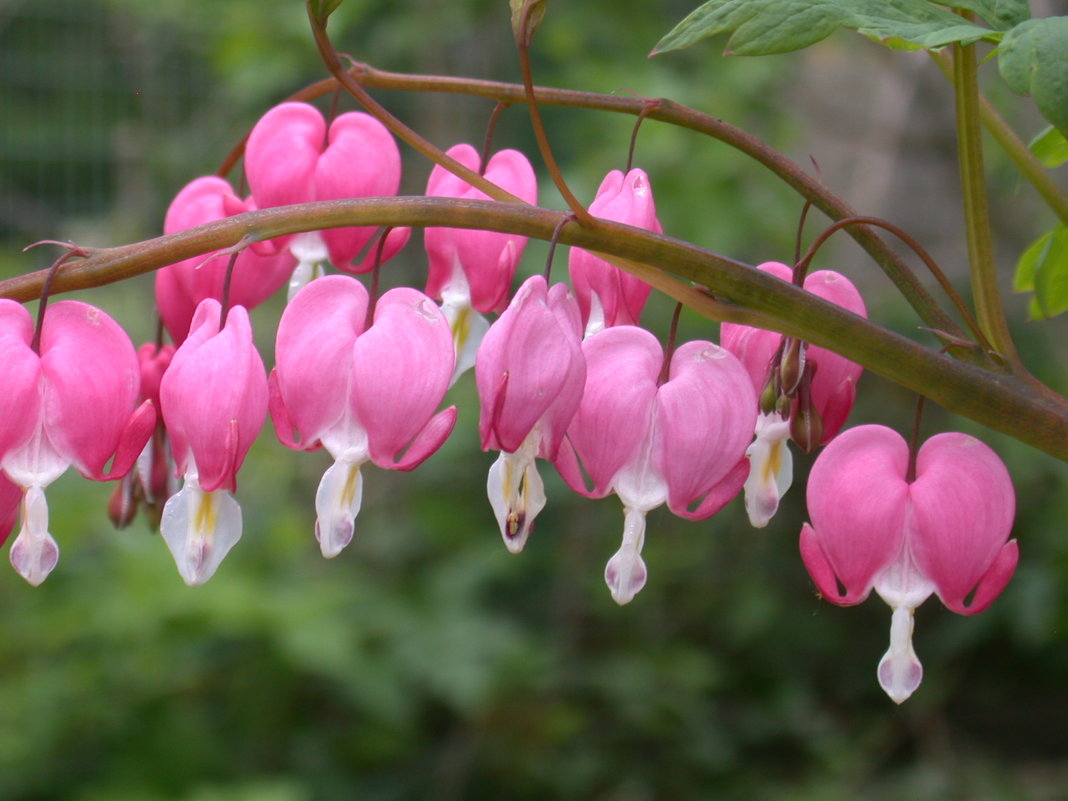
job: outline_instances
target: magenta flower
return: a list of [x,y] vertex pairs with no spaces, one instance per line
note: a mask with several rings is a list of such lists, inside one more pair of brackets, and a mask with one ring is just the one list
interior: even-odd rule
[[[758,415],[755,439],[747,453],[752,467],[745,488],[746,508],[753,526],[764,528],[776,512],[781,498],[792,484],[792,456],[787,443],[790,438],[790,419],[776,410]],[[804,361],[812,372],[806,402],[822,424],[821,444],[826,444],[838,433],[852,409],[857,382],[864,368],[831,351],[814,345],[804,345]],[[774,358],[783,340],[782,334],[739,324],[722,323],[720,343],[743,362],[759,395],[768,384]],[[804,290],[865,317],[866,309],[860,294],[849,280],[837,272],[824,270],[809,274],[804,283]],[[793,277],[791,268],[781,263],[768,262],[757,267],[787,282]],[[793,414],[798,414],[799,400],[795,397],[791,404]]]
[[[156,298],[161,317],[174,342],[180,344],[186,337],[194,312],[201,301],[207,298],[221,300],[229,257],[216,253],[191,258],[160,269],[156,274]],[[196,179],[184,187],[171,203],[165,218],[164,233],[169,234],[252,210],[251,204],[237,197],[229,183],[216,175]],[[230,299],[233,304],[253,308],[265,300],[286,283],[294,268],[294,259],[289,253],[262,254],[254,244],[237,255],[230,286]]]
[[912,648],[913,611],[933,592],[955,613],[973,615],[990,606],[1011,579],[1019,556],[1016,540],[1008,541],[1015,510],[1015,497],[1009,473],[995,453],[980,441],[959,432],[932,436],[920,449],[915,460],[915,478],[909,479],[909,448],[901,436],[884,426],[867,425],[848,430],[831,442],[816,461],[810,474],[807,496],[811,524],[803,525],[799,547],[807,570],[825,598],[843,607],[863,602],[873,588],[892,609],[890,647],[877,668],[880,685],[897,704],[913,694],[922,679],[922,668]]
[[502,451],[489,473],[487,491],[506,546],[513,554],[521,551],[545,502],[544,486],[536,467],[535,457],[554,460],[582,397],[587,372],[581,346],[581,322],[576,301],[564,283],[548,288],[543,276],[533,276],[523,284],[499,319],[491,326],[478,351],[475,369],[481,407],[479,426],[483,450],[496,449]]
[[183,487],[166,502],[159,527],[184,581],[191,586],[202,584],[214,574],[224,557],[240,538],[242,527],[241,509],[231,495],[236,489],[236,475],[265,420],[268,394],[265,368],[255,347],[247,311],[242,306],[231,307],[220,329],[221,304],[211,298],[202,300],[192,320],[189,336],[176,352],[160,383],[161,405],[178,472],[184,476]]
[[[443,301],[442,309],[453,333],[457,354],[456,376],[473,366],[479,344],[489,327],[488,322],[477,313],[500,312],[507,303],[512,279],[527,242],[527,237],[485,230],[428,227],[423,234],[429,265],[426,294]],[[530,204],[537,203],[537,179],[528,159],[520,152],[508,149],[497,152],[488,160],[484,174],[487,179]],[[463,199],[489,200],[488,196],[437,164],[429,176],[425,195]],[[447,154],[471,170],[478,171],[480,164],[480,154],[470,144],[458,144],[448,150]]]
[[[400,185],[401,159],[396,143],[386,127],[368,113],[350,112],[339,115],[329,126],[316,108],[303,102],[285,102],[265,112],[250,133],[245,152],[245,172],[258,209],[315,201],[396,195]],[[343,227],[299,234],[274,240],[279,247],[287,247],[299,261],[290,290],[290,298],[315,275],[318,265],[327,261],[347,273],[369,272],[375,265],[375,248],[367,248],[376,232],[374,227]],[[388,261],[406,244],[411,229],[397,227],[387,234],[380,261]],[[366,252],[358,263],[352,263],[366,248]]]
[[[606,566],[606,581],[617,604],[628,603],[645,583],[646,569],[640,555],[644,538],[646,513],[666,502],[673,513],[689,520],[704,520],[717,512],[740,491],[748,468],[744,455],[756,417],[756,396],[743,366],[731,353],[708,341],[687,342],[674,352],[666,379],[661,384],[664,353],[653,334],[633,326],[619,326],[603,330],[585,340],[582,347],[587,366],[586,390],[555,464],[566,482],[581,495],[599,498],[613,491],[623,503],[625,520],[622,546]],[[594,487],[587,490],[579,462],[591,479]]]
[[[570,277],[576,293],[588,337],[603,328],[619,325],[637,325],[651,288],[648,284],[614,266],[603,259],[579,248],[571,248],[569,260]],[[656,216],[655,202],[648,176],[643,170],[636,168],[625,174],[617,170],[611,171],[602,182],[588,211],[594,216],[659,233],[664,231]]]
[[38,585],[48,576],[58,560],[58,548],[48,529],[48,512],[44,489],[73,465],[84,475],[95,480],[117,479],[128,472],[154,428],[156,413],[150,401],[138,407],[139,377],[137,358],[128,336],[108,315],[93,306],[73,300],[54,303],[47,308],[38,353],[33,348],[34,324],[25,308],[10,300],[0,300],[0,367],[5,379],[5,390],[0,396],[0,466],[9,478],[23,490],[22,525],[9,554],[14,568],[31,584]]
[[334,275],[311,281],[288,305],[279,323],[276,345],[276,367],[271,374],[270,414],[279,438],[289,448],[310,450],[323,445],[335,461],[323,476],[316,497],[316,536],[324,556],[333,558],[351,541],[362,498],[361,465],[368,460],[385,469],[412,470],[438,449],[452,431],[457,412],[453,406],[435,414],[447,390],[454,365],[453,345],[447,322],[433,301],[415,289],[397,288],[386,292],[375,305],[372,322],[367,320],[369,299],[366,289],[354,278]]

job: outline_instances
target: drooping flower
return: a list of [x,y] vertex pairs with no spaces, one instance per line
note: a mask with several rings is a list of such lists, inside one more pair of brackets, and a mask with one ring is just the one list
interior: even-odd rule
[[[623,545],[606,566],[606,581],[617,604],[628,603],[645,583],[646,569],[640,555],[644,539],[646,513],[666,502],[672,513],[689,520],[703,520],[715,514],[740,491],[748,468],[744,455],[756,417],[756,396],[743,366],[731,353],[708,341],[683,343],[673,354],[666,380],[661,381],[664,354],[654,335],[633,325],[606,328],[585,340],[582,347],[588,368],[584,394],[555,464],[568,485],[584,496],[599,498],[613,491],[623,503],[625,516]],[[591,478],[593,489],[587,488],[578,462]]]
[[581,322],[576,302],[564,283],[549,288],[541,275],[528,279],[517,292],[509,306],[488,331],[478,351],[475,369],[481,407],[479,428],[483,450],[498,449],[501,454],[490,470],[486,489],[506,546],[513,554],[521,551],[546,500],[542,481],[536,466],[535,457],[554,460],[584,392],[586,369],[581,346]]
[[[807,373],[802,386],[793,388],[792,394],[777,408],[760,411],[755,431],[756,437],[747,453],[752,467],[745,487],[746,508],[753,526],[765,527],[777,510],[780,500],[792,483],[792,456],[788,446],[791,436],[791,416],[803,415],[822,432],[814,439],[824,445],[838,433],[851,411],[862,367],[825,348],[795,342],[794,366]],[[743,362],[758,394],[764,394],[774,380],[775,358],[783,343],[782,334],[739,324],[723,323],[720,342]],[[866,309],[860,294],[847,278],[834,271],[823,270],[809,274],[804,281],[804,290],[865,317]],[[769,261],[757,267],[785,281],[791,281],[792,269],[783,264]],[[771,389],[773,407],[780,393],[776,383]]]
[[[221,301],[229,258],[215,253],[191,258],[157,270],[155,282],[157,305],[164,324],[175,343],[180,344],[186,337],[194,312],[201,301],[209,297]],[[171,203],[165,218],[164,233],[171,234],[251,210],[255,207],[248,201],[240,199],[226,180],[215,176],[196,178],[183,188]],[[288,253],[265,253],[254,245],[243,250],[237,255],[230,283],[230,302],[249,309],[259,305],[286,283],[294,268],[294,258]]]
[[58,547],[48,530],[48,510],[43,490],[73,465],[85,476],[95,480],[117,479],[128,472],[155,425],[156,412],[150,401],[136,408],[139,389],[139,370],[133,346],[125,332],[104,312],[83,302],[65,301],[48,305],[37,352],[33,348],[34,326],[26,309],[13,301],[0,300],[0,372],[4,374],[5,390],[0,396],[0,468],[23,491],[21,527],[9,554],[14,567],[30,584],[41,584],[58,560]]
[[[490,325],[479,313],[500,312],[507,303],[511,282],[527,242],[527,237],[509,233],[470,229],[428,227],[423,234],[429,265],[426,295],[442,300],[442,309],[453,333],[457,354],[456,376],[473,366],[478,346]],[[484,174],[487,179],[530,204],[537,203],[537,179],[528,158],[516,150],[506,149],[496,153],[488,160]],[[428,179],[426,195],[462,199],[489,200],[488,196],[437,164]],[[476,172],[480,165],[480,154],[470,144],[458,144],[448,150],[447,155]]]
[[[599,257],[579,248],[572,248],[569,257],[570,276],[580,307],[587,337],[606,327],[637,324],[652,287]],[[617,170],[611,171],[602,182],[588,211],[594,216],[659,233],[664,232],[656,214],[655,203],[648,175],[641,169],[635,168],[624,174]]]
[[954,613],[970,615],[981,612],[991,604],[1010,580],[1019,557],[1016,540],[1008,541],[1015,510],[1015,496],[1008,472],[996,454],[979,440],[961,433],[942,433],[927,440],[915,458],[914,476],[910,476],[909,449],[902,436],[884,426],[866,425],[846,431],[830,443],[814,463],[806,492],[811,523],[803,525],[799,549],[807,570],[825,599],[844,607],[864,601],[872,589],[892,608],[890,648],[879,663],[877,674],[881,686],[897,704],[907,699],[920,684],[923,670],[912,648],[913,610],[934,592]]
[[183,486],[164,506],[160,529],[184,581],[191,586],[206,583],[242,534],[241,509],[230,493],[236,491],[236,475],[265,420],[268,394],[265,369],[254,344],[248,313],[241,305],[230,308],[221,326],[221,304],[211,298],[201,301],[192,320],[189,335],[176,352],[160,383],[160,397],[163,415],[172,446],[177,472],[183,476]]
[[367,321],[369,300],[365,287],[352,277],[334,275],[314,280],[296,295],[280,319],[276,343],[276,367],[271,374],[270,412],[278,437],[288,447],[308,450],[323,446],[336,461],[323,476],[316,497],[316,536],[324,556],[333,558],[351,541],[362,498],[361,465],[368,460],[385,469],[412,470],[437,450],[450,434],[456,419],[455,406],[434,414],[446,392],[455,362],[448,322],[427,296],[411,288],[396,288],[385,293],[375,304],[372,321]]
[[[245,151],[245,171],[256,207],[265,208],[316,201],[396,195],[400,185],[401,171],[400,151],[388,129],[373,116],[358,111],[341,114],[328,125],[317,108],[302,102],[284,102],[265,113],[251,131]],[[290,288],[290,297],[316,275],[319,265],[328,261],[340,270],[356,274],[369,271],[376,265],[376,248],[371,248],[355,263],[375,235],[375,227],[343,227],[282,237],[274,241],[277,246],[287,248],[299,260]],[[380,263],[390,260],[405,245],[411,232],[407,227],[389,230],[382,248]]]

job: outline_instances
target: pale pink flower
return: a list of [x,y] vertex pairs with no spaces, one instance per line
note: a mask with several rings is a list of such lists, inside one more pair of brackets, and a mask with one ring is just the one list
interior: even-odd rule
[[[509,233],[472,229],[428,227],[423,234],[429,265],[426,294],[442,301],[442,310],[452,330],[457,353],[456,377],[474,365],[476,351],[490,324],[479,313],[499,312],[506,307],[513,277],[527,242],[527,237]],[[507,149],[496,153],[487,161],[484,177],[531,205],[537,203],[537,180],[533,169],[525,155],[515,150]],[[490,197],[439,165],[435,165],[428,180],[425,196],[486,200]],[[461,143],[449,149],[446,154],[475,172],[480,167],[480,155],[471,145]]]
[[182,488],[166,502],[159,528],[175,559],[181,577],[191,586],[204,583],[214,574],[224,557],[240,538],[242,529],[241,509],[231,495],[236,489],[236,475],[265,420],[268,394],[265,369],[254,344],[247,311],[241,306],[231,307],[221,328],[221,305],[211,298],[201,301],[194,316],[188,338],[178,348],[160,383],[161,405],[178,472],[184,479]]
[[799,545],[806,568],[825,599],[844,607],[862,602],[873,588],[892,609],[890,648],[878,666],[879,684],[897,704],[908,698],[922,680],[922,668],[912,648],[913,610],[934,592],[952,612],[973,615],[986,609],[1011,579],[1018,559],[1017,541],[1008,541],[1015,510],[1015,497],[1009,473],[995,453],[980,441],[963,433],[943,433],[930,438],[917,453],[914,478],[909,480],[909,448],[901,436],[884,426],[866,425],[846,431],[830,443],[815,462],[809,478],[807,497],[811,524],[803,525]]
[[[387,128],[373,116],[358,111],[338,115],[329,126],[316,108],[303,102],[285,102],[267,111],[252,129],[245,149],[245,171],[256,207],[265,208],[316,201],[397,195],[402,171],[399,148]],[[299,261],[290,288],[290,297],[315,276],[318,266],[327,261],[350,274],[370,271],[376,264],[376,247],[367,248],[376,232],[376,227],[341,227],[283,237],[273,241],[293,253]],[[408,228],[393,228],[385,237],[380,262],[388,261],[405,245],[411,232]]]
[[455,406],[434,414],[446,392],[455,362],[449,326],[437,306],[421,292],[406,287],[389,290],[376,302],[372,321],[367,320],[369,297],[359,280],[334,274],[310,282],[287,307],[279,324],[276,345],[276,367],[270,375],[270,412],[278,437],[286,446],[297,449],[325,447],[335,461],[322,478],[316,497],[316,536],[324,556],[334,557],[351,541],[362,498],[361,465],[368,460],[385,469],[413,470],[442,445],[457,419]]
[[[650,285],[593,254],[578,248],[572,248],[569,257],[569,270],[588,336],[606,327],[621,325],[637,325],[643,308],[651,291]],[[648,175],[642,169],[634,168],[624,175],[621,171],[613,170],[603,180],[589,209],[590,215],[658,233],[664,232],[656,214],[655,203]]]
[[483,449],[502,451],[488,474],[487,491],[505,543],[512,553],[521,551],[532,529],[535,517],[546,504],[544,486],[536,466],[536,457],[555,460],[568,426],[581,400],[587,373],[581,347],[581,323],[576,301],[564,283],[549,288],[541,275],[528,279],[517,292],[509,306],[489,329],[478,351],[475,370],[481,406],[479,427]]
[[119,325],[101,310],[79,301],[64,301],[48,305],[37,353],[33,348],[34,325],[26,309],[13,301],[0,300],[0,367],[6,381],[0,399],[0,466],[10,479],[24,491],[21,528],[10,550],[13,567],[34,586],[45,579],[58,561],[58,547],[48,530],[48,510],[43,490],[73,465],[84,475],[95,480],[118,479],[128,472],[155,425],[156,412],[150,401],[137,407],[140,380],[137,359],[132,343]]
[[[585,392],[555,464],[571,488],[588,497],[603,497],[613,491],[623,503],[625,519],[623,545],[606,567],[606,581],[617,603],[628,603],[645,583],[646,569],[640,555],[644,539],[646,513],[666,502],[675,515],[697,521],[715,514],[740,491],[748,468],[744,455],[756,418],[756,397],[744,368],[731,353],[708,341],[693,341],[677,347],[670,361],[670,371],[661,383],[664,353],[653,334],[633,326],[617,326],[600,331],[584,341],[582,349],[588,366]],[[593,483],[592,489],[587,489],[579,461]]]

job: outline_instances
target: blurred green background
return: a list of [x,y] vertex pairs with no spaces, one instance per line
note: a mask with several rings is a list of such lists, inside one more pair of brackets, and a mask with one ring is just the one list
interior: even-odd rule
[[[767,530],[750,530],[739,500],[704,524],[679,522],[663,509],[651,514],[646,549],[650,583],[628,608],[616,608],[603,584],[603,563],[617,547],[623,520],[617,500],[580,500],[546,467],[550,503],[522,556],[504,551],[483,491],[491,456],[478,451],[476,398],[470,374],[450,392],[461,420],[444,449],[411,475],[368,469],[356,541],[335,561],[322,560],[312,536],[314,491],[328,457],[288,452],[265,430],[243,469],[238,495],[245,514],[245,536],[207,587],[185,588],[163,543],[141,523],[115,533],[104,515],[109,488],[67,475],[49,489],[60,566],[38,590],[0,570],[0,799],[96,801],[332,801],[336,799],[789,799],[958,800],[1068,799],[1068,466],[931,407],[926,431],[965,430],[985,438],[1007,461],[1018,489],[1021,562],[1015,579],[993,608],[976,618],[957,617],[931,599],[917,613],[915,646],[927,673],[917,695],[897,709],[876,685],[875,666],[886,646],[890,611],[876,599],[846,610],[818,600],[796,553],[804,496],[796,486]],[[266,108],[322,74],[299,0],[0,0],[0,276],[42,268],[52,254],[19,250],[43,237],[106,246],[155,236],[170,198],[192,177],[211,172]],[[743,126],[805,163],[815,158],[826,182],[865,213],[880,214],[911,229],[955,276],[963,267],[949,88],[922,54],[889,53],[857,37],[838,36],[805,53],[757,60],[721,59],[722,41],[648,61],[644,54],[694,3],[690,0],[577,0],[552,4],[534,46],[538,82],[597,91],[671,97]],[[790,260],[800,202],[760,169],[718,143],[648,122],[639,137],[636,163],[651,174],[666,231],[747,261]],[[518,80],[504,0],[346,0],[330,24],[338,47],[381,68]],[[624,166],[632,119],[547,108],[550,135],[579,198],[589,201],[605,171]],[[377,97],[440,145],[481,141],[492,103],[383,91]],[[999,255],[1007,275],[1020,250],[1053,222],[1001,158],[990,154]],[[1024,297],[1007,300],[1029,365],[1063,392],[1068,390],[1066,322],[1028,323]],[[862,285],[873,317],[928,342],[872,263],[844,241],[821,258]],[[120,319],[137,341],[153,335],[151,277],[82,294]],[[868,374],[851,421],[908,427],[915,398]],[[426,265],[417,240],[387,270],[385,282],[420,284]],[[1004,94],[988,66],[989,92],[1028,137],[1040,126],[1025,102]],[[497,144],[535,152],[524,109],[503,116]],[[253,314],[267,363],[280,306],[276,301]],[[430,167],[405,149],[405,192],[420,193]],[[645,320],[664,336],[671,304],[654,297]],[[715,326],[687,313],[683,336],[716,338]],[[540,271],[546,248],[532,242],[521,271]],[[1035,13],[1065,13],[1053,3],[1034,2]],[[543,204],[563,207],[545,181]]]

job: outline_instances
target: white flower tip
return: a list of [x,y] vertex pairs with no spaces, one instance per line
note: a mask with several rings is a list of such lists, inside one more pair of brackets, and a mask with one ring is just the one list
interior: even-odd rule
[[901,704],[913,694],[922,681],[923,669],[913,649],[911,640],[913,628],[912,608],[904,606],[896,606],[892,612],[890,647],[878,665],[877,674],[880,685],[890,698],[897,704]]
[[326,470],[316,493],[315,504],[317,515],[315,527],[315,536],[323,556],[328,559],[336,557],[350,544],[354,536],[356,518],[362,505],[362,472],[360,463],[338,460]]
[[229,551],[240,540],[242,529],[242,517],[239,505],[227,491],[203,492],[195,482],[187,479],[185,486],[166,502],[160,525],[160,531],[173,556],[180,575],[188,586],[200,586],[212,577]]
[[881,660],[878,667],[878,677],[880,685],[890,698],[897,704],[901,704],[911,696],[919,686],[922,680],[923,672],[922,666],[914,654],[898,655],[888,652]]
[[323,519],[317,519],[315,527],[315,536],[320,545],[320,549],[324,558],[331,559],[336,557],[351,543],[355,532],[354,520],[346,517],[336,517],[324,524]]
[[535,428],[515,453],[501,452],[490,469],[487,481],[487,493],[505,545],[510,553],[517,554],[523,550],[526,542],[533,530],[536,517],[546,505],[544,486],[537,469],[535,457],[540,436]]
[[47,532],[42,536],[29,535],[24,529],[18,536],[12,545],[10,552],[11,565],[31,586],[38,586],[45,580],[55,567],[58,561],[59,549],[53,538]]
[[510,553],[515,554],[521,553],[533,528],[533,520],[521,512],[512,511],[507,514],[501,528],[502,538],[507,549]]
[[630,602],[645,585],[647,578],[647,568],[639,553],[625,545],[607,563],[605,571],[605,580],[614,601],[621,606]]

